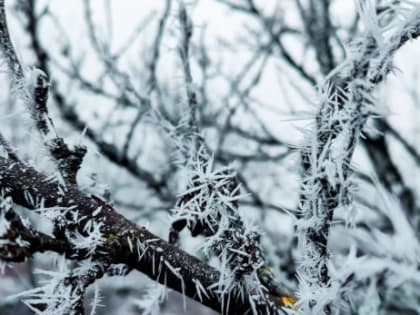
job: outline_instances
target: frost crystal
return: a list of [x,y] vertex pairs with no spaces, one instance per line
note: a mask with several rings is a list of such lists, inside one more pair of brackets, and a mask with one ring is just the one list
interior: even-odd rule
[[101,228],[104,224],[100,222],[99,223],[93,220],[89,220],[85,225],[83,229],[83,234],[77,231],[67,236],[71,243],[78,249],[87,251],[89,255],[93,255],[99,246],[103,245],[103,236],[101,232]]
[[[49,278],[43,281],[43,286],[23,292],[12,297],[13,298],[20,297],[24,297],[24,303],[36,314],[43,315],[72,314],[72,306],[78,301],[78,297],[72,289],[71,286],[66,286],[64,283],[65,278],[69,275],[69,271],[64,257],[61,257],[56,264],[57,271],[45,270],[37,270],[38,274],[45,276]],[[45,305],[45,308],[36,307],[41,304]]]
[[10,221],[6,218],[6,214],[11,210],[12,206],[12,201],[10,197],[6,197],[6,198],[1,197],[0,200],[0,238],[6,235],[9,230],[10,226]]
[[[258,314],[257,310],[265,305],[269,306],[269,302],[265,296],[264,286],[258,276],[258,270],[264,266],[264,261],[260,246],[260,232],[251,226],[247,226],[238,212],[238,202],[241,197],[239,193],[239,186],[237,182],[235,172],[229,167],[214,170],[214,160],[204,147],[200,146],[197,151],[189,151],[187,160],[184,167],[187,175],[187,188],[180,196],[176,207],[173,212],[173,222],[172,226],[174,230],[187,226],[193,236],[201,235],[205,236],[205,241],[202,246],[203,252],[208,256],[216,256],[220,262],[221,276],[219,282],[211,288],[204,288],[196,283],[197,293],[201,299],[206,289],[212,289],[218,291],[223,296],[240,296],[242,300],[249,299],[255,307],[253,313]],[[176,231],[172,230],[170,238],[173,242],[177,240]],[[222,305],[230,302],[222,300]]]
[[167,291],[166,286],[158,284],[153,284],[148,288],[144,297],[135,301],[135,305],[142,310],[142,314],[147,315],[160,315],[160,304],[162,304],[165,299],[167,295]]

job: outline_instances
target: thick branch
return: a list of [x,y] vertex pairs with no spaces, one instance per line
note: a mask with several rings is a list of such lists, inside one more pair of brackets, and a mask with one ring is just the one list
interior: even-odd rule
[[[27,197],[28,193],[32,196],[31,200],[42,200],[44,207],[70,207],[78,211],[79,217],[86,217],[79,224],[77,228],[82,230],[85,222],[91,220],[104,223],[102,232],[105,242],[97,251],[103,253],[114,264],[123,263],[144,273],[153,279],[160,282],[177,291],[186,295],[215,310],[220,312],[224,311],[228,314],[243,314],[251,308],[248,300],[242,301],[231,296],[230,300],[217,294],[217,286],[220,276],[218,271],[183,251],[156,236],[143,227],[139,227],[115,211],[112,207],[93,197],[87,195],[78,190],[75,186],[68,186],[64,195],[59,195],[60,190],[57,183],[49,181],[46,177],[35,170],[19,162],[14,162],[0,157],[0,186],[6,189],[14,202],[31,209],[35,209],[36,205],[32,204]],[[201,294],[201,301],[195,285],[198,281],[206,290],[207,295]],[[224,298],[225,303],[222,307],[222,298]],[[278,303],[273,300],[274,304]]]

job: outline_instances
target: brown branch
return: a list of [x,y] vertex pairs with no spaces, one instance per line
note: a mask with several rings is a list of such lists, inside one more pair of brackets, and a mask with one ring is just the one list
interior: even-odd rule
[[[77,209],[79,216],[84,218],[75,228],[82,232],[85,224],[90,220],[103,223],[102,233],[105,241],[95,254],[98,258],[107,257],[112,264],[124,264],[139,271],[177,291],[186,295],[219,312],[225,311],[229,314],[243,314],[251,308],[249,301],[235,298],[233,293],[229,300],[227,296],[221,296],[217,292],[218,283],[220,275],[217,270],[156,236],[143,227],[139,227],[118,213],[110,206],[98,199],[87,195],[78,190],[76,186],[68,186],[65,194],[60,196],[58,184],[50,181],[42,174],[20,162],[16,162],[0,157],[0,187],[8,191],[14,202],[30,209],[36,209],[36,205],[28,201],[25,195],[30,194],[34,200],[43,200],[44,207],[58,207]],[[67,248],[63,243],[50,240],[44,244],[52,244],[45,248],[32,247],[38,251],[49,250],[56,251],[54,246]],[[207,295],[201,295],[201,300],[194,283],[198,281],[206,288]],[[281,302],[272,297],[274,305]],[[226,309],[222,311],[222,297],[225,302],[224,306]],[[93,215],[98,208],[102,210],[95,216]],[[172,272],[176,270],[182,279]]]
[[49,116],[47,104],[49,86],[46,75],[42,73],[38,73],[36,79],[33,91],[34,104],[32,112],[33,119],[36,123],[37,128],[43,137],[44,141],[52,156],[57,160],[58,168],[65,179],[71,184],[75,184],[77,173],[80,168],[87,150],[85,146],[78,145],[73,150],[66,144],[63,138],[57,136],[53,121]]

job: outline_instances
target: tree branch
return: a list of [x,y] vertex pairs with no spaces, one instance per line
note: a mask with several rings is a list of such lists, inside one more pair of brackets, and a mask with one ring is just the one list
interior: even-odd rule
[[383,81],[392,68],[392,56],[404,43],[420,35],[420,8],[416,7],[412,14],[394,32],[392,36],[385,39],[380,30],[375,28],[370,21],[376,17],[370,10],[362,5],[361,13],[367,24],[367,31],[353,43],[353,50],[346,61],[329,75],[330,82],[321,87],[319,96],[320,108],[315,120],[315,129],[309,138],[309,144],[302,149],[302,167],[303,171],[301,209],[303,216],[300,226],[300,246],[302,253],[302,262],[299,268],[301,290],[311,290],[315,298],[308,301],[301,301],[304,310],[322,309],[327,315],[333,311],[331,301],[325,301],[323,294],[331,295],[326,292],[331,285],[328,269],[329,254],[328,247],[328,236],[335,210],[340,207],[346,208],[350,205],[349,180],[351,173],[350,162],[358,140],[368,117],[375,112],[373,98],[371,94],[376,85]]
[[[91,221],[101,222],[103,228],[101,229],[103,244],[99,246],[93,255],[96,259],[106,257],[111,264],[124,264],[146,274],[153,279],[217,311],[227,314],[243,314],[251,308],[250,301],[236,298],[236,292],[232,292],[230,297],[221,295],[217,292],[220,275],[218,271],[183,251],[161,239],[144,228],[136,225],[118,213],[110,206],[98,199],[84,194],[74,186],[68,186],[65,195],[59,195],[60,188],[56,182],[52,182],[32,168],[20,162],[16,162],[0,157],[0,186],[7,191],[15,203],[30,209],[36,209],[38,205],[31,202],[27,199],[28,194],[33,197],[29,200],[42,200],[44,208],[57,207],[74,209],[82,219],[75,228],[82,233],[86,224]],[[61,252],[68,252],[67,242],[46,238],[44,242],[38,241],[38,246],[32,245],[30,252],[50,250]],[[206,294],[198,294],[196,285],[197,281],[205,289]],[[23,258],[27,258],[30,253],[24,253]],[[41,240],[41,233],[36,236]],[[278,304],[273,296],[273,303]],[[222,306],[221,300],[226,303]]]

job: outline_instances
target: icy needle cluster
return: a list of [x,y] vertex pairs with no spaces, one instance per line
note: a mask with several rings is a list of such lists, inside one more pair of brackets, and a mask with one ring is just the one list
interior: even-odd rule
[[[173,217],[172,230],[170,234],[170,240],[174,243],[178,241],[178,232],[187,226],[193,236],[204,235],[203,251],[208,256],[216,256],[220,262],[221,274],[220,280],[215,287],[207,288],[218,291],[222,297],[249,299],[254,306],[253,313],[258,314],[264,306],[267,311],[274,306],[266,298],[267,290],[261,282],[259,276],[259,272],[264,266],[264,261],[260,246],[260,234],[258,230],[251,226],[246,225],[238,212],[238,201],[240,197],[239,188],[234,171],[228,167],[214,171],[213,158],[202,145],[195,154],[191,154],[185,166],[185,171],[187,175],[187,188],[180,196],[176,207],[173,211]],[[229,305],[228,301],[222,301],[225,305]]]

